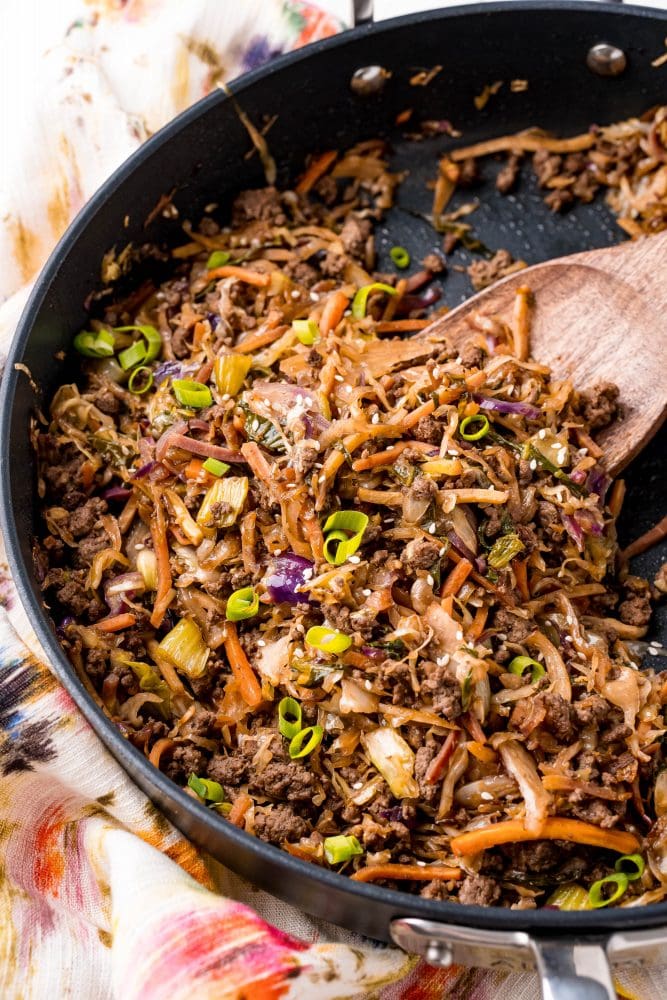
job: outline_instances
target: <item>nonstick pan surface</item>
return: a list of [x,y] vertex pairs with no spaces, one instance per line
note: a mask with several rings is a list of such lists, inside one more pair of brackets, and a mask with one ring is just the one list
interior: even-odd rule
[[[410,171],[396,205],[378,231],[381,268],[390,245],[406,245],[415,260],[439,246],[439,239],[425,219],[431,196],[424,183],[435,174],[437,156],[455,143],[449,136],[417,143],[406,140],[393,123],[399,110],[414,108],[413,120],[448,118],[468,142],[536,124],[565,135],[638,113],[664,100],[667,69],[653,69],[650,62],[664,50],[667,13],[595,3],[516,3],[480,5],[419,15],[364,28],[291,55],[238,80],[231,89],[255,124],[277,115],[267,137],[279,167],[279,185],[298,175],[308,153],[383,134],[391,141],[394,167]],[[182,220],[198,221],[209,202],[219,202],[222,217],[235,192],[264,183],[261,167],[230,99],[221,93],[210,96],[161,131],[112,176],[79,215],[46,264],[21,321],[6,367],[0,402],[0,514],[12,570],[22,601],[58,676],[100,736],[135,781],[185,834],[239,873],[309,912],[378,939],[388,940],[390,919],[408,915],[484,928],[572,935],[667,924],[667,903],[639,909],[565,913],[545,910],[511,911],[446,904],[359,883],[305,863],[242,832],[189,798],[130,745],[85,693],[58,644],[33,575],[30,548],[36,525],[34,464],[27,433],[30,415],[63,382],[74,378],[71,356],[57,360],[87,319],[85,303],[99,283],[99,262],[109,247],[182,240]],[[516,194],[501,199],[491,181],[497,165],[488,162],[483,168],[490,181],[478,193],[482,204],[473,217],[477,235],[492,249],[503,247],[531,262],[617,241],[621,234],[602,201],[578,207],[563,217],[552,217],[527,174]],[[629,493],[622,533],[633,538],[659,519],[665,480],[665,436],[650,445],[628,473]],[[598,77],[585,66],[589,48],[603,40],[623,48],[629,65],[620,77]],[[355,69],[375,63],[392,71],[382,93],[362,99],[348,87]],[[451,267],[443,288],[446,302],[455,304],[471,292],[466,278]],[[162,193],[172,191],[179,219],[156,218],[147,228],[143,224]],[[495,79],[507,82],[482,112],[475,110],[473,97]],[[427,88],[408,83],[417,69],[443,66]],[[651,574],[666,556],[655,552],[639,561],[639,570]],[[37,401],[26,377],[13,366],[27,364],[42,393]],[[511,93],[509,80],[528,79],[526,92]],[[667,635],[663,614],[652,638]],[[453,265],[469,263],[468,255],[453,256]]]

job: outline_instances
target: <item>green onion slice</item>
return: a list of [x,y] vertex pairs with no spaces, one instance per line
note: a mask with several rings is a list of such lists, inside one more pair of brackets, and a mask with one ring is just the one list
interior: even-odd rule
[[201,409],[212,405],[212,395],[209,387],[202,383],[187,379],[178,379],[173,382],[172,386],[176,399],[183,405],[197,409]]
[[128,332],[137,331],[142,335],[145,341],[145,356],[143,360],[150,361],[157,359],[161,352],[162,348],[162,339],[160,334],[156,328],[151,325],[129,325],[127,326],[113,328],[115,332]]
[[136,341],[118,354],[118,360],[121,366],[125,370],[130,369],[137,365],[142,365],[143,362],[147,360],[147,350],[145,344],[141,341]]
[[341,565],[345,562],[356,552],[360,545],[369,520],[367,515],[358,511],[337,511],[328,518],[323,527],[323,532],[325,536],[324,553],[326,560],[333,565]]
[[107,330],[102,330],[97,332],[84,331],[76,335],[73,342],[74,348],[81,354],[87,357],[100,358],[113,356],[115,348],[115,340],[113,334]]
[[488,433],[490,429],[490,423],[487,417],[483,414],[475,414],[464,419],[459,426],[459,434],[464,440],[471,441],[476,441],[485,437]]
[[208,458],[203,463],[203,469],[207,472],[219,478],[225,475],[225,473],[229,470],[230,466],[226,463],[214,458]]
[[259,609],[259,597],[252,586],[249,586],[238,590],[231,594],[227,601],[226,612],[226,618],[230,621],[241,621],[255,616]]
[[285,697],[280,701],[278,706],[279,720],[279,732],[286,738],[291,740],[301,731],[302,725],[302,711],[300,703],[296,699],[289,697]]
[[317,747],[321,743],[323,735],[323,730],[321,726],[316,725],[300,730],[291,740],[289,746],[289,754],[291,759],[296,759],[305,757],[310,755]]
[[642,877],[645,869],[645,862],[641,855],[635,854],[622,856],[615,862],[615,872],[624,874],[629,882],[634,881]]
[[[629,877],[623,872],[616,872],[597,881],[592,884],[589,890],[589,900],[591,908],[602,908],[614,903],[622,897],[626,891],[629,883]],[[608,889],[614,890],[607,896]]]
[[202,779],[191,773],[188,781],[188,785],[203,801],[207,801],[213,803],[219,803],[225,801],[225,794],[223,788],[218,782],[207,779]]
[[410,265],[411,259],[409,252],[402,246],[393,246],[390,251],[390,257],[392,261],[398,268],[403,269],[407,268]]
[[516,656],[511,661],[508,666],[509,671],[521,677],[527,670],[531,669],[531,683],[535,684],[546,672],[544,666],[537,661],[527,656]]
[[336,864],[350,860],[354,856],[362,855],[364,852],[357,838],[352,835],[347,836],[343,835],[337,835],[325,839],[323,844],[325,856],[329,864]]
[[374,292],[384,292],[389,295],[395,296],[397,292],[395,288],[387,284],[379,282],[374,282],[364,286],[357,291],[352,302],[352,314],[355,319],[360,319],[364,318],[366,314],[368,296]]
[[140,365],[131,372],[128,382],[128,388],[130,392],[139,395],[146,393],[152,387],[154,380],[153,372],[148,366]]
[[305,643],[326,653],[337,654],[342,653],[350,647],[352,643],[352,638],[336,630],[323,626],[314,626],[309,629],[305,635]]
[[306,346],[310,346],[314,344],[315,340],[319,338],[320,333],[318,325],[314,320],[302,319],[293,321],[292,327],[299,341]]
[[213,252],[212,252],[207,261],[207,269],[212,270],[224,266],[229,262],[231,255],[228,251],[218,250]]

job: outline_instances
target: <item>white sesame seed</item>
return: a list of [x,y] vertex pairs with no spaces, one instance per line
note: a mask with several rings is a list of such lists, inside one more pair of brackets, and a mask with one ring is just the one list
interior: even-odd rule
[[491,801],[493,800],[493,796],[490,792],[486,791],[482,791],[480,794],[480,798],[485,801]]
[[257,646],[262,647],[266,646],[266,644],[265,640],[262,639],[258,639],[257,642]]
[[659,652],[658,648],[654,648],[649,646],[648,651],[649,655],[653,656],[657,656]]
[[354,783],[353,783],[351,787],[356,790],[357,790],[363,787],[363,783],[362,781],[358,781]]
[[455,360],[456,365],[457,364],[461,364],[462,362],[462,358],[459,354]]
[[321,448],[321,445],[319,441],[315,440],[312,443],[312,448],[313,446],[314,450],[319,452]]
[[447,449],[447,454],[454,457],[458,456],[458,451],[455,449]]
[[427,865],[425,861],[421,860],[416,860],[416,865],[420,867],[427,867]]
[[434,378],[438,378],[440,374],[440,370],[438,366],[435,366],[432,371],[432,375]]
[[374,413],[371,418],[371,423],[374,424],[378,424],[380,421],[380,416],[378,413]]
[[372,589],[366,588],[362,590],[362,592],[363,596],[368,597],[370,597],[372,593]]
[[305,406],[312,406],[313,404],[313,399],[310,397],[305,397],[304,402]]
[[430,534],[435,534],[436,530],[436,526],[435,523],[433,523],[429,525],[428,529],[427,529]]
[[531,459],[529,463],[529,468],[534,472],[537,468],[537,462],[535,459]]
[[296,398],[295,399],[296,405],[298,406],[302,405],[304,401],[304,397],[300,394],[297,394]]
[[142,543],[138,543],[135,545],[135,549],[138,550],[143,550],[145,547],[146,546]]
[[298,647],[294,650],[294,656],[297,657],[303,657],[304,655],[304,650]]
[[320,296],[318,295],[320,294],[314,291],[310,291],[310,297],[311,301],[315,302],[319,301]]
[[223,401],[227,401],[231,398],[230,394],[226,393],[221,396]]
[[350,556],[348,561],[354,564],[357,564],[361,562],[360,557],[356,555],[351,555],[353,556]]
[[428,585],[432,587],[434,584],[434,577],[430,574],[428,574],[426,578]]
[[303,571],[303,578],[307,580],[311,579],[313,577],[314,571],[312,568],[310,568]]
[[449,654],[444,654],[443,656],[436,658],[436,662],[438,666],[446,666],[449,662],[450,658]]
[[264,405],[268,407],[269,408],[271,408],[271,401],[267,398],[265,397],[263,400]]
[[292,299],[298,299],[300,296],[300,291],[296,290],[292,290],[291,295]]
[[372,689],[372,685],[371,681],[367,679],[364,683],[364,688],[365,686],[366,690],[370,690]]
[[542,439],[543,440],[546,436],[546,429],[541,429],[538,433],[538,438]]
[[463,632],[460,630],[459,629],[456,633],[456,638],[459,642],[460,641],[463,639]]
[[345,381],[343,376],[339,374],[335,374],[334,377],[335,380],[341,382]]
[[326,476],[322,474],[318,478],[318,483],[324,483],[326,480]]
[[447,548],[448,547],[444,546],[439,550],[438,554],[440,558],[441,557],[445,555],[447,551]]

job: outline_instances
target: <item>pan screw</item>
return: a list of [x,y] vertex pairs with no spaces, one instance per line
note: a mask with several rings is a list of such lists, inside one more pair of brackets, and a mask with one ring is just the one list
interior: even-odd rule
[[355,71],[350,82],[350,86],[353,92],[359,96],[364,97],[374,96],[380,93],[383,89],[387,80],[392,75],[389,71],[382,67],[377,65],[362,67]]
[[429,942],[425,955],[426,962],[434,966],[445,967],[451,965],[453,961],[453,954],[451,946],[444,942],[433,940]]
[[627,66],[627,59],[625,53],[619,47],[603,42],[592,46],[588,53],[586,62],[589,69],[597,75],[611,77],[621,75]]

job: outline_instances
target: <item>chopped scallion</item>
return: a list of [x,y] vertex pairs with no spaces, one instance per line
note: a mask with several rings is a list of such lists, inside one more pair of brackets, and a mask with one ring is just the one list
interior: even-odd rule
[[137,365],[141,365],[147,358],[147,353],[145,344],[141,341],[136,341],[118,354],[118,360],[122,368],[127,371]]
[[482,439],[488,434],[490,427],[490,423],[487,417],[483,414],[477,414],[467,417],[459,424],[459,433],[462,438],[467,441],[476,441]]
[[212,403],[212,395],[209,387],[202,383],[193,380],[185,379],[178,379],[173,382],[172,386],[176,399],[184,406],[200,409],[210,406]]
[[213,270],[219,267],[225,266],[231,258],[231,254],[227,251],[217,250],[212,252],[207,261],[207,270]]
[[145,341],[145,355],[143,360],[150,361],[157,359],[162,351],[162,338],[158,330],[154,327],[150,325],[130,325],[126,326],[113,328],[116,333],[137,331],[142,335]]
[[324,652],[332,654],[338,654],[342,653],[350,647],[352,643],[352,638],[336,630],[323,626],[313,626],[305,633],[305,643]]
[[279,733],[291,741],[300,731],[302,726],[302,711],[300,703],[296,699],[289,697],[285,697],[280,702],[278,707],[279,715]]
[[140,365],[131,372],[128,383],[128,387],[129,391],[135,394],[140,395],[144,394],[152,387],[154,380],[153,372],[148,366]]
[[115,340],[113,335],[110,331],[104,330],[96,332],[84,331],[76,335],[73,342],[74,348],[81,354],[87,357],[100,358],[113,356],[115,348]]
[[374,282],[360,288],[355,295],[352,304],[352,314],[355,319],[361,319],[365,317],[366,313],[368,297],[375,292],[383,292],[389,295],[395,296],[397,292],[395,288],[387,284],[379,282]]
[[224,802],[225,796],[224,790],[218,782],[207,779],[201,779],[192,772],[188,780],[188,787],[192,789],[204,801],[214,803]]
[[642,877],[645,869],[645,862],[641,855],[635,854],[622,856],[615,862],[615,872],[624,874],[630,883]]
[[248,619],[255,616],[259,609],[259,597],[252,586],[249,586],[238,590],[231,594],[227,602],[226,609],[226,618],[230,621],[239,621]]
[[358,511],[338,511],[331,515],[324,524],[323,531],[325,537],[324,554],[327,561],[333,565],[341,565],[345,562],[356,552],[360,545],[369,520],[367,515]]
[[363,849],[355,836],[351,835],[339,835],[325,838],[323,846],[326,859],[330,865],[337,864],[348,861],[353,857],[363,854]]
[[544,666],[537,661],[527,656],[515,656],[508,665],[508,671],[521,677],[526,671],[531,670],[531,683],[535,684],[546,672]]
[[320,333],[318,325],[314,320],[302,319],[302,320],[293,320],[292,327],[299,341],[306,346],[310,346],[314,344],[315,340],[319,338]]
[[289,746],[289,754],[291,759],[299,759],[310,755],[317,747],[321,743],[323,736],[323,730],[321,726],[316,725],[300,730],[291,740]]
[[409,252],[402,246],[393,246],[390,251],[390,257],[392,261],[398,268],[403,269],[407,268],[410,265],[411,259]]
[[203,469],[207,472],[217,477],[222,477],[229,470],[230,466],[226,463],[214,458],[208,458],[203,463]]
[[592,884],[589,890],[589,901],[591,908],[603,908],[619,900],[626,892],[629,882],[628,876],[622,872],[616,872],[597,881]]

